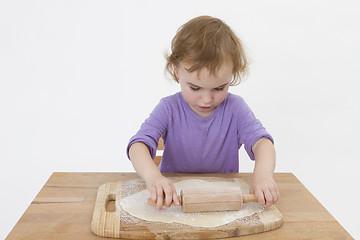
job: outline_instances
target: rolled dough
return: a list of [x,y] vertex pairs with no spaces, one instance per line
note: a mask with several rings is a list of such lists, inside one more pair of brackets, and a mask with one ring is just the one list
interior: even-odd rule
[[[189,213],[183,213],[180,206],[172,206],[168,208],[164,207],[159,212],[155,207],[148,205],[147,201],[150,196],[150,192],[146,189],[124,198],[120,202],[120,207],[131,215],[138,218],[149,221],[158,221],[166,223],[172,223],[174,222],[199,227],[215,227],[220,226],[253,214],[265,209],[257,203],[245,203],[240,211],[205,212]],[[234,187],[240,187],[243,193],[249,192],[249,186],[244,182],[212,182],[199,179],[189,179],[173,183],[179,196],[181,189],[192,188],[200,188],[209,187],[213,188]]]

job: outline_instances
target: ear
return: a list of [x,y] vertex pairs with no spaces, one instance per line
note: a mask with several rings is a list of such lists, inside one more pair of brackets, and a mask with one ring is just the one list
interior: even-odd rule
[[176,65],[173,65],[174,71],[176,77],[179,78],[179,76],[178,69]]

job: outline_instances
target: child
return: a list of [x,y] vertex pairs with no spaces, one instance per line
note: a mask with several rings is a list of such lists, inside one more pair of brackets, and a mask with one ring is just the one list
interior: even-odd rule
[[[166,69],[180,85],[181,89],[179,93],[163,98],[130,141],[127,148],[127,153],[136,171],[145,181],[153,202],[157,204],[157,209],[161,209],[163,205],[169,207],[172,202],[179,205],[175,187],[169,179],[163,176],[160,172],[239,172],[238,150],[244,144],[246,151],[255,164],[251,186],[251,192],[255,194],[260,204],[270,206],[278,200],[280,195],[278,188],[273,178],[273,174],[275,166],[275,151],[272,138],[252,112],[241,97],[228,92],[229,86],[238,84],[247,69],[247,62],[241,42],[229,27],[219,19],[208,16],[201,16],[191,20],[180,28],[172,41],[171,54],[166,57],[167,61]],[[160,136],[164,139],[164,151],[159,170],[153,161]]]

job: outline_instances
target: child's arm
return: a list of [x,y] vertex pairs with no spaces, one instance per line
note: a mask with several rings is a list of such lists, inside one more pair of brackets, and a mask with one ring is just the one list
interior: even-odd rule
[[260,204],[270,206],[278,200],[280,196],[279,190],[276,183],[273,178],[273,174],[275,167],[275,150],[273,144],[269,139],[265,138],[260,138],[254,145],[252,149],[255,157],[255,165],[253,174],[253,178],[251,186],[251,192],[255,194]]
[[163,176],[152,159],[148,147],[143,142],[137,142],[132,144],[129,150],[129,156],[134,167],[137,173],[145,180],[147,188],[150,193],[152,201],[157,204],[157,208],[160,210],[163,205],[169,207],[174,200],[175,205],[180,205],[175,188],[171,181],[167,178]]

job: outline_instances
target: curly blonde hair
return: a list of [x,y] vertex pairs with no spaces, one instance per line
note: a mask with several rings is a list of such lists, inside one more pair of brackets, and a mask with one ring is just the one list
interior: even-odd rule
[[192,64],[192,66],[186,70],[193,72],[201,69],[205,67],[209,70],[211,74],[215,74],[222,65],[223,64],[231,61],[233,65],[233,70],[232,79],[229,85],[236,85],[240,83],[248,70],[248,62],[241,41],[230,28],[230,27],[221,20],[210,16],[201,16],[190,20],[179,28],[171,44],[171,54],[164,54],[167,62],[165,70],[179,83],[179,80],[176,74],[174,67],[179,65],[181,61]]

